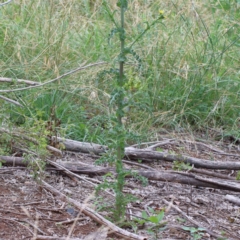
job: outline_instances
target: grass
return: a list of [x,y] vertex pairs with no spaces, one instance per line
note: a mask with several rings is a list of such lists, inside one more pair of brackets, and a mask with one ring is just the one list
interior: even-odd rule
[[[128,143],[132,143],[153,137],[156,129],[165,128],[174,130],[185,129],[197,130],[216,129],[238,136],[240,115],[239,96],[240,28],[239,24],[240,14],[240,1],[214,0],[192,1],[185,0],[164,2],[159,0],[155,1],[134,0],[129,3],[129,9],[126,15],[126,22],[127,36],[126,45],[130,45],[145,28],[147,22],[151,23],[157,18],[159,9],[165,10],[166,19],[161,24],[157,24],[152,27],[143,38],[134,45],[135,56],[129,56],[126,71],[129,83],[125,88],[128,94],[128,108],[126,125],[129,130]],[[0,67],[1,77],[19,78],[42,82],[56,77],[86,62],[108,61],[108,65],[104,65],[88,69],[67,77],[60,81],[42,88],[8,94],[6,96],[24,103],[25,108],[19,108],[1,100],[0,118],[4,124],[16,123],[16,116],[24,116],[25,120],[21,124],[26,127],[33,122],[35,117],[41,118],[45,121],[49,120],[51,107],[56,106],[56,116],[61,119],[63,129],[67,137],[106,144],[112,141],[111,130],[112,125],[111,114],[114,110],[109,104],[109,100],[114,84],[112,77],[107,70],[117,67],[117,57],[119,46],[118,39],[113,35],[109,38],[113,26],[101,0],[69,1],[27,1],[23,0],[13,2],[0,8]],[[1,89],[7,89],[17,87],[17,85],[1,84]],[[111,1],[110,8],[116,10],[115,1]]]

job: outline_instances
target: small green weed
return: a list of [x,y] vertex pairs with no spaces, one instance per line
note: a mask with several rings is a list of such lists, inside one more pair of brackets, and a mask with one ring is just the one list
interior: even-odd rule
[[182,227],[182,229],[183,229],[190,232],[191,235],[193,240],[197,240],[202,239],[202,238],[204,234],[205,229],[203,228],[187,227]]
[[174,161],[173,164],[173,169],[176,170],[180,171],[184,171],[188,170],[187,171],[192,169],[192,165],[191,167],[190,163],[185,163],[181,161]]
[[149,216],[146,211],[143,211],[142,213],[142,217],[140,218],[135,218],[134,221],[137,225],[138,226],[134,226],[135,230],[136,230],[137,227],[142,227],[148,223],[152,225],[153,226],[148,227],[148,231],[156,240],[160,238],[162,230],[163,232],[165,228],[164,226],[165,226],[167,222],[163,222],[163,219],[165,214],[164,210],[158,211],[153,210],[155,209],[149,208],[148,207],[148,211],[149,211],[151,215]]

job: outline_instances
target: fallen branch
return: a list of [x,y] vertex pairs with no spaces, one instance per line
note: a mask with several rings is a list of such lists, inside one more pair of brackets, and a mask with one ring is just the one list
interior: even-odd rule
[[90,208],[65,195],[44,181],[42,179],[41,182],[44,188],[51,192],[55,195],[60,197],[62,200],[67,202],[73,205],[86,215],[88,216],[100,224],[106,226],[111,232],[109,233],[113,233],[120,237],[122,237],[124,239],[131,239],[142,240],[146,240],[147,238],[129,232],[125,230],[120,228],[100,215]]
[[139,159],[147,161],[157,160],[161,160],[169,162],[179,161],[184,163],[188,163],[191,165],[195,165],[193,166],[197,168],[218,169],[239,170],[240,170],[240,162],[224,162],[208,160],[191,157],[180,155],[175,155],[163,153],[155,151],[150,151],[145,149],[125,148],[125,154],[127,158],[134,160],[139,160]]
[[65,150],[69,151],[86,153],[90,153],[98,155],[100,155],[104,153],[108,150],[108,147],[106,146],[101,145],[93,143],[83,142],[81,142],[69,139],[66,139],[58,137],[53,137],[53,141],[56,142],[64,144]]
[[[215,161],[202,159],[181,155],[176,155],[170,154],[163,152],[154,151],[149,147],[143,149],[139,149],[131,147],[125,147],[125,158],[133,160],[140,160],[149,161],[149,162],[158,160],[163,161],[172,162],[177,161],[185,163],[188,163],[196,168],[218,169],[231,170],[240,170],[240,162],[228,162],[230,161],[225,162]],[[65,150],[69,151],[87,153],[98,155],[101,155],[107,152],[108,148],[109,147],[98,144],[83,142],[67,139],[53,137],[53,140],[64,145]],[[37,140],[31,137],[25,136],[18,133],[12,133],[8,130],[0,127],[0,132],[4,132],[23,139],[33,142],[34,144],[38,144]],[[55,155],[61,155],[61,151],[50,146],[48,146],[48,149],[55,152]]]
[[[236,181],[232,180],[221,179],[211,178],[206,178],[195,175],[191,173],[171,171],[156,171],[134,170],[134,172],[151,180],[166,182],[171,182],[189,185],[219,189],[228,190],[238,192],[240,192],[240,183]],[[57,167],[58,169],[62,169],[73,176],[81,179],[85,181],[87,180],[74,173],[82,174],[86,174],[92,176],[96,175],[97,176],[106,174],[110,172],[115,173],[115,168],[107,168],[99,166],[87,165],[89,166],[82,166],[81,164],[64,161],[60,161],[57,163],[50,161],[48,161],[51,165]],[[15,166],[27,166],[28,162],[20,157],[16,157],[0,156],[0,160],[3,160],[3,164]],[[131,173],[130,175],[126,177],[132,177]],[[45,166],[49,167],[50,165]]]
[[211,171],[200,169],[193,168],[189,170],[189,172],[193,172],[205,175],[219,178],[223,179],[236,180],[236,178],[229,176],[225,174],[222,174],[217,172]]
[[16,79],[10,78],[0,77],[0,82],[15,83],[13,84],[18,83],[24,83],[28,85],[32,85],[33,86],[41,84],[38,82],[30,81],[31,80]]
[[232,195],[226,195],[225,197],[225,201],[226,200],[235,204],[239,206],[240,206],[240,198],[236,197]]
[[171,172],[165,171],[154,171],[156,172],[148,171],[137,171],[138,174],[145,177],[150,180],[154,180],[166,182],[172,182],[184,184],[188,185],[192,185],[201,187],[205,187],[218,189],[229,190],[237,192],[240,192],[240,183],[233,181],[228,180],[228,181],[224,180],[208,178],[203,178],[192,174],[181,172],[177,172],[169,171]]
[[[215,169],[240,170],[240,162],[227,162],[229,161],[224,162],[201,159],[182,155],[175,155],[151,150],[151,147],[143,149],[139,149],[131,147],[125,147],[125,157],[132,160],[142,160],[147,161],[160,160],[169,162],[173,163],[175,161],[180,161],[184,163],[189,163],[190,165],[194,165],[194,167],[199,168]],[[63,143],[65,147],[65,150],[70,151],[88,153],[93,153],[99,155],[105,153],[108,149],[107,147],[98,144],[82,142],[71,140],[69,139],[57,138],[57,141]]]

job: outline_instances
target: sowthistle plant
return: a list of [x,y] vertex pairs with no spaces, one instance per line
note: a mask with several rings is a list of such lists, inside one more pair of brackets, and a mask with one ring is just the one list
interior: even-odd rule
[[125,209],[126,205],[132,198],[126,197],[123,193],[123,189],[126,175],[132,174],[128,171],[125,171],[123,167],[122,159],[124,156],[124,152],[126,136],[126,130],[123,123],[123,119],[125,116],[124,108],[129,104],[125,100],[126,96],[126,92],[125,87],[127,83],[127,79],[124,73],[124,65],[127,60],[127,55],[130,54],[135,58],[140,59],[133,49],[134,44],[140,40],[148,30],[160,20],[164,18],[163,11],[159,11],[160,14],[158,18],[149,24],[148,21],[146,28],[137,36],[133,42],[126,46],[126,42],[125,19],[125,13],[128,7],[128,0],[118,0],[117,5],[120,9],[120,24],[116,21],[114,16],[115,12],[112,13],[105,0],[104,4],[105,8],[111,20],[115,26],[108,37],[110,38],[117,33],[119,38],[120,44],[120,52],[117,59],[119,64],[119,68],[118,71],[110,71],[114,73],[116,82],[115,86],[116,86],[111,95],[110,101],[110,105],[114,106],[116,110],[113,117],[115,124],[113,124],[114,128],[113,130],[115,138],[114,144],[112,146],[111,156],[109,156],[109,162],[114,162],[115,164],[117,176],[116,181],[112,184],[106,183],[101,187],[106,187],[106,185],[113,188],[116,196],[115,201],[115,206],[114,215],[115,221],[121,221],[125,213]]

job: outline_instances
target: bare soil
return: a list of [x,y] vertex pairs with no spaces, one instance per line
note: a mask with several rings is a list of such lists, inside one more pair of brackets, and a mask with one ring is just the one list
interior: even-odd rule
[[[197,226],[185,218],[183,214],[177,211],[171,204],[177,207],[184,213],[201,226],[216,234],[221,235],[223,239],[240,239],[240,207],[225,200],[225,195],[230,194],[240,198],[240,193],[208,188],[197,188],[193,186],[174,183],[151,181],[145,186],[135,179],[127,179],[124,192],[134,195],[138,200],[128,205],[126,213],[126,224],[122,227],[145,237],[149,239],[218,239],[205,231],[199,231]],[[96,222],[81,213],[71,205],[61,200],[42,187],[40,182],[35,181],[29,169],[11,166],[5,167],[0,168],[0,202],[0,240],[33,239],[38,235],[53,237],[67,239],[67,237],[82,239],[92,233],[96,232],[100,227]],[[43,176],[44,180],[66,195],[94,209],[107,218],[111,218],[109,206],[114,204],[114,198],[103,191],[96,196],[94,194],[94,186],[85,181],[76,181],[60,171],[48,169]],[[199,158],[226,161],[237,161],[238,157],[229,155],[239,153],[238,147],[230,143],[216,142],[208,144],[227,153],[224,155],[216,152],[207,147],[184,141],[173,145],[167,144],[160,147],[164,150]],[[148,222],[143,225],[133,224],[136,217],[141,217],[142,210],[152,215],[150,208],[155,210],[155,214],[165,208],[164,228],[161,232],[159,227],[156,235],[149,231],[153,225]],[[88,164],[94,164],[96,157],[79,153],[65,153],[64,160],[81,162]],[[158,170],[170,169],[172,165],[159,161],[150,163],[141,163]],[[92,177],[84,176],[87,180],[95,184],[99,181],[103,182],[103,176]],[[237,172],[221,170],[216,172],[235,177]],[[141,168],[127,164],[125,168],[137,169]],[[120,239],[112,233],[107,239]],[[191,228],[195,233],[183,229],[183,226]],[[92,237],[87,239],[101,239]],[[71,220],[78,218],[75,222]]]

